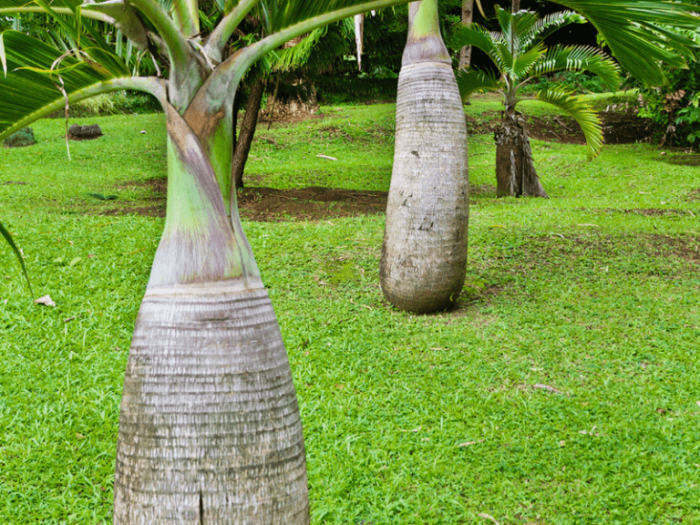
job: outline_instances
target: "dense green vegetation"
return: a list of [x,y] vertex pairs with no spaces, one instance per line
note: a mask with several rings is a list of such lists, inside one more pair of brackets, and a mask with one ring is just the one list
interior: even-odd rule
[[[305,428],[313,524],[488,523],[482,512],[503,524],[692,523],[700,520],[700,446],[697,439],[700,393],[696,355],[700,331],[700,235],[700,185],[695,168],[676,164],[684,156],[671,152],[665,156],[649,145],[606,146],[598,159],[588,163],[585,146],[533,141],[534,155],[551,200],[494,198],[494,148],[491,135],[475,135],[470,140],[471,219],[469,272],[457,310],[424,317],[395,312],[382,298],[377,271],[384,217],[244,224],[275,307],[290,356]],[[153,193],[140,182],[166,174],[163,115],[96,117],[106,135],[96,142],[71,143],[72,162],[67,161],[61,120],[44,120],[33,125],[39,144],[28,149],[0,149],[0,200],[3,220],[23,249],[37,295],[50,294],[57,308],[33,306],[13,253],[3,245],[0,258],[0,524],[93,524],[110,522],[119,399],[131,334],[163,223],[159,218],[99,214],[107,210],[152,205]],[[248,168],[248,185],[294,188],[308,185],[387,191],[393,147],[393,105],[323,107],[324,117],[259,131]],[[496,99],[477,99],[467,112],[476,116],[499,106]],[[542,104],[526,101],[524,112],[548,115]],[[94,199],[90,194],[118,195],[116,202]],[[317,153],[337,157],[337,162],[316,158]]]

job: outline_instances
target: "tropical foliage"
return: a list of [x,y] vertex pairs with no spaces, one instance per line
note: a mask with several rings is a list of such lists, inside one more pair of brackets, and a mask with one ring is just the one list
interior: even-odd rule
[[[99,3],[70,0],[42,1],[0,0],[0,15],[45,12],[60,29],[65,47],[45,42],[13,29],[0,34],[0,59],[5,74],[0,79],[0,139],[36,119],[88,97],[117,90],[139,90],[155,96],[164,108],[168,134],[168,200],[165,226],[135,329],[124,384],[116,458],[114,524],[222,523],[308,524],[309,512],[303,435],[291,372],[276,318],[239,218],[232,180],[233,150],[233,110],[238,84],[253,64],[285,42],[364,11],[401,4],[408,0],[230,0],[216,5],[222,11],[215,26],[209,16],[201,17],[198,0],[161,3],[155,0],[113,0]],[[155,76],[138,76],[105,37],[98,24],[114,25],[138,49],[154,57]],[[257,38],[238,31],[244,18],[254,16],[264,28]]]
[[[525,85],[537,77],[561,71],[588,71],[599,76],[611,90],[615,90],[619,82],[618,65],[598,49],[586,46],[558,46],[547,48],[542,40],[554,31],[573,23],[585,23],[585,19],[573,12],[568,11],[553,13],[541,19],[533,12],[523,11],[513,14],[497,6],[496,12],[501,32],[491,32],[477,24],[460,28],[455,34],[455,41],[460,45],[471,45],[484,51],[497,67],[500,74],[497,76],[489,70],[470,69],[457,72],[457,79],[461,94],[465,102],[474,92],[487,91],[497,91],[503,94],[505,106],[510,110],[515,108],[519,101],[518,92]],[[537,92],[537,98],[542,101],[554,105],[568,113],[580,124],[588,145],[588,153],[590,157],[597,155],[602,147],[603,139],[600,121],[593,109],[579,96],[556,87]]]

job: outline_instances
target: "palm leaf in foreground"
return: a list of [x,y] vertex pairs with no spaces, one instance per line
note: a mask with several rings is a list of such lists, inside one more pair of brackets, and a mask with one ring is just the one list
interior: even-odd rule
[[586,140],[588,157],[593,158],[599,154],[603,146],[603,138],[602,125],[600,119],[589,103],[580,96],[574,94],[563,89],[550,89],[537,92],[537,99],[541,101],[552,105],[564,111],[572,116],[580,126]]
[[[661,63],[665,63],[674,67],[687,67],[687,60],[692,59],[697,49],[696,44],[676,30],[680,29],[697,30],[700,25],[700,16],[696,5],[664,0],[640,0],[636,1],[622,0],[552,0],[582,14],[603,36],[613,55],[633,76],[647,84],[660,85],[665,81]],[[671,32],[666,27],[675,28]]]
[[30,290],[33,297],[33,292],[31,284],[21,251],[17,246],[12,236],[2,223],[0,221],[0,234],[6,241],[12,249],[16,256],[20,264],[25,278]]

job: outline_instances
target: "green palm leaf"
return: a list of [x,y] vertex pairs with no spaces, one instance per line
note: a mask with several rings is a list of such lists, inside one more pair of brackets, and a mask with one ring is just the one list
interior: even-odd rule
[[535,64],[542,58],[546,51],[544,44],[540,42],[521,54],[513,61],[511,69],[509,72],[516,82],[525,77]]
[[363,4],[367,4],[369,0],[317,0],[313,1],[303,0],[267,0],[262,2],[269,18],[270,32],[276,32],[307,20],[339,10],[355,7]]
[[29,287],[30,291],[33,297],[33,292],[31,284],[22,255],[19,249],[13,239],[10,233],[4,226],[0,221],[0,236],[2,236],[10,246],[15,254],[20,264],[25,278]]
[[[6,31],[0,35],[3,45],[0,53],[4,69],[8,73],[0,78],[0,91],[3,95],[0,99],[0,140],[33,121],[61,108],[66,101],[60,87],[69,95],[87,91],[98,86],[107,84],[119,77],[92,61],[79,61],[72,56],[64,56],[64,53],[22,33],[14,31]],[[53,70],[61,69],[60,75]],[[124,77],[130,76],[127,69]]]
[[620,81],[619,66],[602,52],[598,49],[588,46],[557,46],[549,49],[540,62],[535,65],[531,72],[531,76],[538,76],[562,70],[571,70],[588,71],[599,76],[610,90],[616,90]]
[[583,97],[575,95],[562,89],[556,89],[544,90],[537,93],[538,100],[548,103],[570,114],[576,121],[580,125],[587,143],[587,152],[589,159],[598,155],[602,149],[603,143],[603,135],[601,122],[597,114],[590,105]]
[[523,38],[523,43],[525,47],[529,46],[536,40],[543,40],[549,36],[555,31],[573,23],[586,24],[587,20],[579,14],[572,11],[558,11],[560,12],[551,13],[538,20],[530,29]]
[[505,84],[496,77],[492,72],[485,70],[469,69],[471,70],[461,70],[456,72],[456,78],[461,97],[464,103],[468,101],[471,95],[476,92],[492,91],[496,91],[505,89]]
[[675,67],[686,67],[686,60],[692,58],[696,46],[690,45],[685,37],[663,27],[697,30],[700,25],[700,19],[697,14],[698,6],[674,2],[669,0],[640,0],[636,1],[622,0],[555,0],[556,2],[580,13],[595,26],[603,36],[613,55],[630,73],[647,84],[658,85],[663,84],[664,76],[659,61]]
[[493,33],[478,24],[474,23],[469,26],[464,25],[455,29],[451,36],[451,46],[456,49],[460,49],[466,46],[472,46],[481,50],[489,56],[501,70],[503,61],[501,55],[497,47],[497,43],[502,40],[503,35],[500,33]]

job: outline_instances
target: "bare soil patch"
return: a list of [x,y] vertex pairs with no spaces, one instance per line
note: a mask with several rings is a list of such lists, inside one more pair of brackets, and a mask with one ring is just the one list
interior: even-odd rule
[[[538,238],[535,245],[521,248],[524,252],[529,252],[531,257],[539,266],[544,261],[555,260],[555,255],[572,251],[570,247],[585,251],[589,258],[608,258],[622,256],[631,248],[652,258],[663,257],[675,257],[696,264],[700,263],[700,236],[674,236],[655,234],[631,235],[617,236],[608,235],[592,236],[568,236],[563,238],[551,236]],[[573,256],[579,258],[579,254]]]
[[[331,218],[364,216],[385,213],[387,202],[388,192],[382,191],[352,190],[318,187],[284,190],[262,187],[245,187],[238,191],[238,207],[242,218],[260,222],[277,222],[287,220],[318,220]],[[150,199],[155,204],[147,206],[131,206],[127,204],[100,212],[109,216],[133,214],[155,217],[165,217],[166,206],[167,178],[158,178],[144,181],[134,181],[121,184],[121,188],[146,187],[152,191]],[[472,195],[495,195],[495,186],[485,184],[471,186],[470,191]]]

